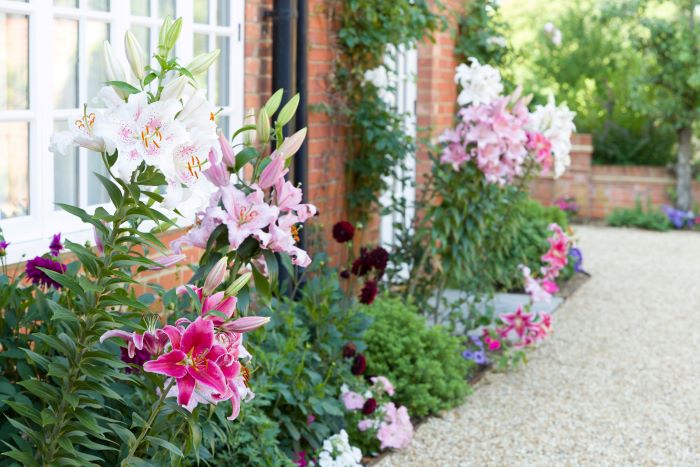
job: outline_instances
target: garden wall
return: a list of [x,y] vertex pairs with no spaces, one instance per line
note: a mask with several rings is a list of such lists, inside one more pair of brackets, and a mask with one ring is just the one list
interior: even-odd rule
[[[591,135],[573,135],[572,165],[564,175],[555,181],[550,175],[536,178],[531,187],[532,196],[544,204],[551,205],[557,198],[571,196],[575,197],[580,208],[579,215],[584,218],[603,219],[615,208],[632,208],[638,198],[645,206],[648,199],[655,207],[670,203],[668,192],[675,187],[675,176],[667,169],[662,167],[636,166],[591,165],[593,148]],[[700,195],[700,183],[694,183],[693,188],[696,200]]]

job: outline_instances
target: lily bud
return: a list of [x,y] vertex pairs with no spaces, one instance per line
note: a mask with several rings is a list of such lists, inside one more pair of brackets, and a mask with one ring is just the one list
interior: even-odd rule
[[210,163],[209,168],[204,171],[204,174],[207,179],[215,185],[219,187],[223,187],[229,185],[230,177],[225,161],[216,161],[216,156],[213,150],[210,150],[209,155],[209,161]]
[[235,168],[235,156],[232,148],[227,139],[224,135],[222,131],[220,131],[218,137],[221,149],[222,155],[222,160],[228,167]]
[[227,288],[226,293],[227,296],[236,296],[239,291],[247,284],[252,276],[252,272],[246,272],[240,276]]
[[147,269],[154,270],[158,270],[167,268],[176,264],[186,258],[186,255],[182,254],[172,254],[174,255],[160,256],[152,258],[153,263],[154,262],[158,264],[151,266]]
[[[121,63],[116,56],[109,41],[103,41],[103,54],[104,52],[106,75],[107,81],[126,81],[126,73]],[[123,98],[129,96],[124,91],[116,87],[113,87],[119,96]]]
[[161,93],[161,100],[180,99],[189,81],[189,78],[185,76],[181,76],[171,81],[165,85]]
[[[253,146],[256,141],[256,130],[248,130],[243,132],[243,141],[244,145],[249,146]],[[256,125],[255,110],[251,108],[248,112],[244,119],[244,126]]]
[[228,259],[225,255],[216,263],[210,271],[205,280],[203,288],[203,295],[206,296],[211,295],[214,290],[223,282],[225,276],[226,270],[228,263]]
[[261,173],[258,183],[259,187],[264,190],[275,185],[279,179],[283,178],[290,170],[285,168],[285,161],[283,157],[279,157],[276,150],[271,156],[271,159],[269,163]]
[[143,80],[145,73],[144,69],[146,60],[144,51],[133,34],[128,30],[125,35],[125,50],[128,62],[129,62],[131,69],[135,76],[139,81]]
[[201,74],[207,71],[210,66],[214,63],[220,54],[220,50],[218,48],[212,52],[207,53],[203,53],[195,57],[185,68],[194,76]]
[[159,39],[158,43],[159,47],[164,48],[165,46],[167,33],[171,26],[172,26],[173,22],[172,18],[166,17],[163,21],[159,31]]
[[270,120],[266,110],[263,107],[259,112],[257,120],[256,133],[257,131],[257,137],[260,142],[264,144],[268,142],[270,138],[270,134],[271,130],[270,125]]
[[297,109],[300,99],[300,95],[296,94],[283,106],[279,113],[277,117],[276,124],[282,126],[289,122],[294,115]]
[[163,45],[169,50],[173,49],[178,38],[181,32],[183,19],[178,17],[169,27],[165,36]]
[[307,128],[303,128],[285,139],[277,150],[280,154],[283,159],[287,159],[293,156],[299,149],[303,143],[307,133]]
[[243,333],[251,331],[256,329],[266,324],[270,321],[270,317],[252,316],[247,317],[243,317],[230,322],[224,324],[223,327],[226,331],[232,332]]

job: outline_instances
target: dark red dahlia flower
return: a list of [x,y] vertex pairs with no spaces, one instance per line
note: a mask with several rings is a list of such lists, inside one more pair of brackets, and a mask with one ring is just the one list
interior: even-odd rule
[[366,369],[367,364],[365,356],[360,353],[355,356],[351,369],[352,374],[359,375],[363,374]]
[[378,293],[378,289],[377,282],[373,280],[367,280],[364,285],[360,292],[359,299],[360,303],[368,305],[372,304],[376,297]]
[[59,262],[39,256],[27,262],[25,268],[25,272],[28,278],[36,285],[42,285],[51,286],[60,290],[61,285],[49,277],[46,273],[38,268],[42,268],[54,271],[63,274],[66,270],[66,266]]
[[332,231],[333,238],[339,243],[343,243],[348,242],[352,240],[354,236],[355,230],[354,226],[350,222],[343,220],[341,220],[334,225]]
[[382,272],[386,269],[388,262],[389,258],[389,254],[383,247],[379,246],[372,250],[368,253],[366,263],[371,267],[378,271]]
[[355,356],[356,354],[356,345],[352,342],[347,342],[343,347],[342,354],[344,359],[345,358],[351,358]]
[[374,398],[370,398],[365,401],[365,402],[362,408],[362,413],[366,415],[370,415],[375,412],[375,411],[377,407],[377,402]]

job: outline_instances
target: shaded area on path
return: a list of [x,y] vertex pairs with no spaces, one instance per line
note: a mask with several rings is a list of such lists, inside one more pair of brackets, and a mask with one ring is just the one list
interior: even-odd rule
[[555,332],[547,342],[528,354],[529,365],[506,374],[488,373],[464,405],[420,426],[410,447],[384,458],[378,466],[559,465],[700,465],[700,234],[689,232],[664,233],[582,226],[576,230],[585,256],[584,267],[594,275],[555,313]]

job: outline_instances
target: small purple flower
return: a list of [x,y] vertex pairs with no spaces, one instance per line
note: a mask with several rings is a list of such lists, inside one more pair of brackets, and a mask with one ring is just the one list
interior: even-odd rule
[[0,257],[2,257],[6,255],[6,250],[10,243],[3,240],[1,241],[0,242]]
[[51,242],[49,246],[50,251],[52,256],[59,256],[61,250],[63,249],[63,245],[61,241],[61,233],[56,233],[58,234],[54,234]]
[[[127,347],[121,347],[121,359],[124,363],[136,365],[142,367],[144,363],[151,360],[151,354],[145,349],[136,349],[133,357],[130,357]],[[140,370],[130,367],[124,369],[125,373],[129,374],[134,373]]]
[[60,290],[61,285],[52,279],[43,271],[40,268],[51,270],[63,274],[66,270],[66,266],[59,262],[39,256],[38,256],[26,263],[25,272],[28,278],[36,285],[42,285],[51,286]]
[[583,271],[582,265],[583,261],[583,257],[582,252],[579,247],[572,247],[569,251],[569,255],[573,261],[573,267],[575,271],[579,273]]
[[462,352],[463,359],[464,358],[468,360],[473,360],[474,358],[474,354],[473,352],[469,350],[466,350]]
[[477,336],[470,336],[472,343],[482,349],[483,349],[484,345],[480,338]]
[[691,211],[683,211],[672,207],[667,205],[663,205],[662,209],[673,226],[677,229],[681,229],[685,227],[692,227],[695,223],[695,214]]
[[480,365],[485,365],[489,363],[489,361],[484,351],[480,350],[481,351],[474,352],[473,357],[474,362]]

